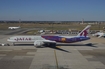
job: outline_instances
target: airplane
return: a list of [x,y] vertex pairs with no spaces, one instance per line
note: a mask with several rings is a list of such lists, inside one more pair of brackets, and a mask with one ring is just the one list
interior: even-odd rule
[[15,30],[15,29],[19,29],[21,27],[19,26],[17,27],[8,27],[8,29]]
[[41,31],[37,31],[40,33],[46,32],[43,30],[39,30]]
[[17,43],[29,43],[30,42],[34,44],[34,46],[39,47],[43,46],[44,45],[55,45],[55,47],[57,43],[71,43],[78,42],[90,39],[90,38],[91,37],[87,36],[89,28],[92,26],[90,25],[86,26],[77,36],[64,36],[52,35],[48,35],[34,36],[15,36],[11,37],[8,39],[6,40],[8,41],[14,43],[12,44]]
[[104,35],[105,33],[101,32],[97,32],[97,33],[91,35],[94,36],[95,36],[99,38],[104,37]]

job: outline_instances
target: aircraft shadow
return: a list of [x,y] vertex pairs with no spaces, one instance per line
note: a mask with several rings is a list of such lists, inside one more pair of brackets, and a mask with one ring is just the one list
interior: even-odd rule
[[[41,47],[36,47],[39,48],[43,48],[47,47],[58,50],[63,51],[68,53],[72,53],[68,51],[58,47],[56,46],[87,46],[92,47],[96,47],[98,46],[94,46],[97,44],[88,43],[86,44],[61,44],[51,45],[47,46],[49,45],[45,45]],[[15,44],[15,46],[34,46],[34,44]]]
[[93,47],[98,47],[94,45],[96,45],[96,42],[95,44],[90,43],[86,43],[88,44],[56,44],[59,46],[86,46]]
[[88,43],[86,44],[57,44],[55,47],[54,45],[46,46],[43,47],[47,47],[59,50],[69,53],[72,53],[68,51],[60,48],[56,46],[85,46],[93,47],[97,47],[98,46],[93,46],[97,44]]
[[46,46],[50,48],[51,48],[62,51],[69,53],[72,53],[68,51],[63,49],[56,46]]
[[[62,51],[69,53],[71,53],[69,51],[56,47],[58,46],[52,45],[48,46],[44,45],[45,46],[37,47],[38,48],[43,48],[47,47],[51,48]],[[16,44],[13,46],[34,46],[34,44]]]
[[[44,47],[50,47],[63,46],[87,46],[94,47],[98,47],[94,45],[98,44],[96,43],[92,44],[94,43],[81,44],[73,44],[69,43],[71,44],[63,43],[64,44],[60,43],[59,44],[47,46],[45,44]],[[34,44],[16,44],[13,46],[34,46]]]

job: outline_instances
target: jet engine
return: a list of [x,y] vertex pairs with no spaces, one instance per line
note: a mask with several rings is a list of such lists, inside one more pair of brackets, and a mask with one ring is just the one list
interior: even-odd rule
[[43,46],[44,42],[43,44],[43,41],[40,41],[38,40],[34,42],[34,46],[39,47]]

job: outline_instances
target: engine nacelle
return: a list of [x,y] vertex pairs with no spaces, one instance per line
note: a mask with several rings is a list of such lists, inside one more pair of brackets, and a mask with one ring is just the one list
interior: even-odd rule
[[38,47],[43,45],[44,43],[41,41],[38,40],[34,42],[34,46]]

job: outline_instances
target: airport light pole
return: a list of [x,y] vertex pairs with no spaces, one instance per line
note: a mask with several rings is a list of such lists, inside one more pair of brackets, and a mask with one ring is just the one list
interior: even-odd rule
[[99,31],[100,29],[100,21],[99,23]]
[[52,34],[53,32],[53,22],[52,24]]
[[19,27],[21,24],[21,19],[19,19]]

